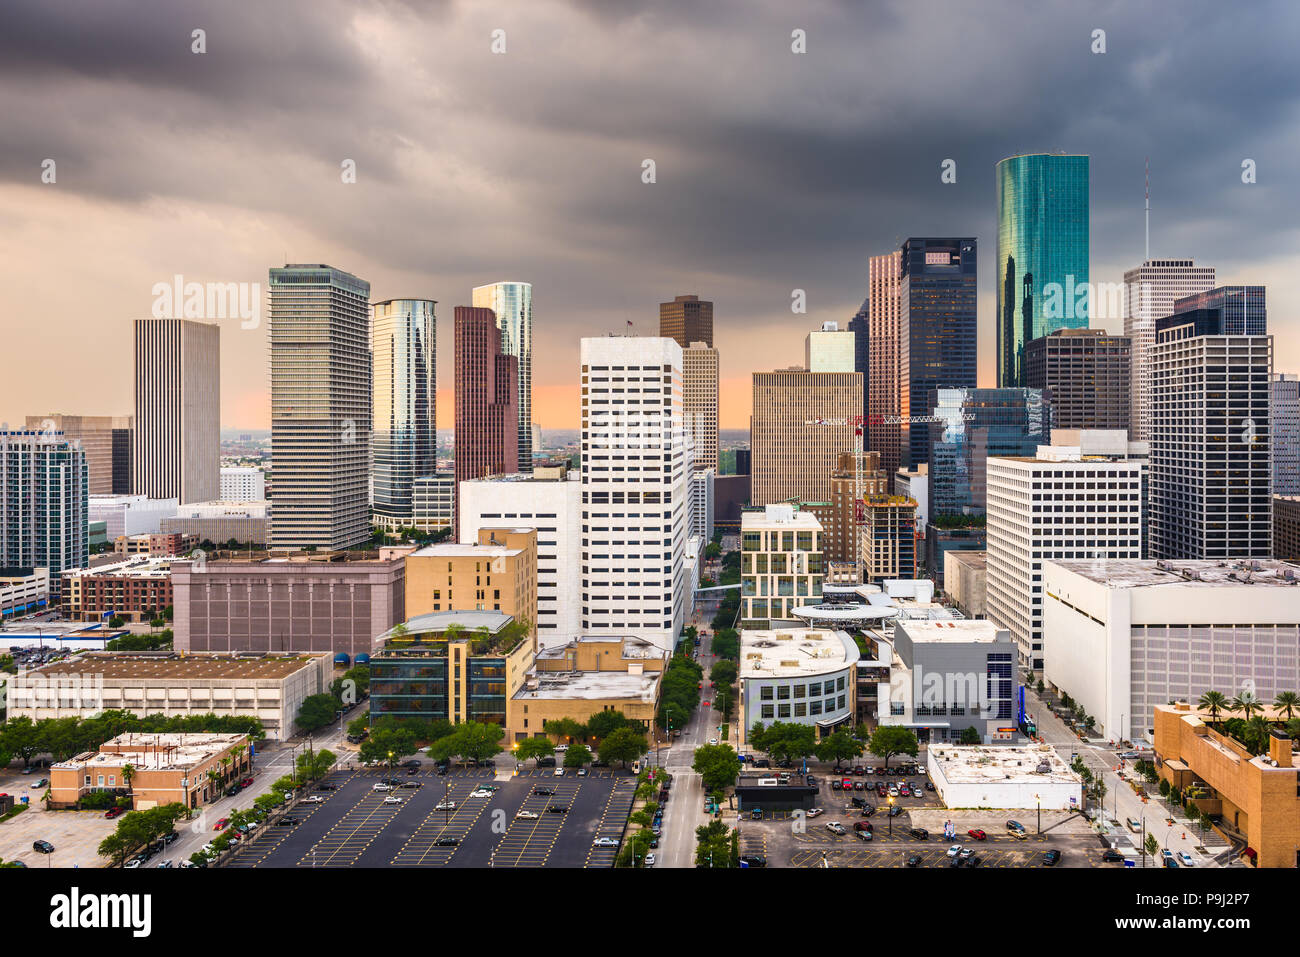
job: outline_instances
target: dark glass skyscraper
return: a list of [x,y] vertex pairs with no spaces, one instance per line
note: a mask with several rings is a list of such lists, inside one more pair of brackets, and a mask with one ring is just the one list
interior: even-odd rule
[[983,514],[986,506],[986,460],[988,456],[1011,456],[1034,455],[1039,444],[1050,444],[1052,421],[1051,409],[1038,390],[1017,388],[992,388],[938,389],[933,413],[935,422],[930,426],[933,444],[930,466],[930,515],[935,520],[944,515]]
[[[899,292],[899,384],[900,444],[902,464],[914,467],[930,461],[930,430],[924,419],[930,415],[936,390],[947,388],[974,388],[977,382],[976,239],[909,238],[903,243]],[[913,425],[912,418],[923,420]]]
[[862,306],[849,322],[847,327],[854,335],[854,350],[855,358],[854,371],[863,373],[863,410],[869,409],[870,367],[869,304],[869,300],[864,300]]
[[1005,158],[996,167],[998,226],[996,287],[997,299],[997,382],[1000,387],[1025,386],[1024,348],[1028,342],[1062,328],[1087,328],[1089,324],[1089,157],[1085,155],[1029,154]]

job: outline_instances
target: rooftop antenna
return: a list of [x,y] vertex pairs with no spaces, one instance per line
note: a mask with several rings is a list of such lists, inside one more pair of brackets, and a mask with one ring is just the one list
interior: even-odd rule
[[1145,167],[1145,261],[1149,262],[1150,258],[1149,251],[1149,235],[1150,213],[1149,188],[1149,157],[1147,157]]

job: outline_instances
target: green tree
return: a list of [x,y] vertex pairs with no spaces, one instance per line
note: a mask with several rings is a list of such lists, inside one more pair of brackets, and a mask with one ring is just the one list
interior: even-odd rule
[[715,820],[696,828],[697,843],[696,860],[696,867],[716,869],[732,867],[731,838],[730,829],[719,820]]
[[1158,855],[1160,848],[1160,844],[1154,834],[1148,834],[1144,844],[1144,849],[1146,853],[1154,858]]
[[597,712],[589,718],[585,727],[585,737],[596,740],[601,740],[616,730],[626,727],[631,727],[634,723],[619,710]]
[[543,722],[543,732],[557,739],[563,739],[560,743],[577,739],[586,735],[586,726],[571,718],[554,719]]
[[515,756],[518,762],[523,762],[533,758],[551,757],[555,752],[554,744],[547,738],[541,737],[525,738],[518,743],[515,749]]
[[615,731],[605,738],[599,745],[599,754],[602,761],[611,764],[618,762],[625,767],[631,761],[638,759],[650,749],[645,736],[629,728],[623,728]]
[[1242,715],[1248,722],[1255,713],[1263,710],[1263,704],[1255,693],[1250,691],[1243,691],[1232,699],[1229,709]]
[[593,756],[591,751],[585,744],[575,744],[570,746],[565,755],[563,763],[565,768],[575,769],[580,768],[591,762]]
[[1300,709],[1300,695],[1292,691],[1285,691],[1277,694],[1274,701],[1274,707],[1284,713],[1288,721],[1293,718],[1295,710]]
[[710,650],[720,659],[738,660],[740,644],[739,633],[734,629],[726,627],[716,631],[710,645]]
[[332,694],[322,693],[309,696],[304,699],[297,716],[297,724],[305,733],[312,733],[330,724],[336,718],[339,705],[338,699]]
[[850,760],[859,756],[863,753],[863,745],[845,730],[841,729],[829,735],[816,744],[814,752],[820,761],[834,761],[835,767],[839,768],[842,761]]
[[1273,724],[1261,715],[1255,715],[1247,720],[1245,733],[1243,737],[1243,742],[1252,753],[1258,755],[1268,750]]
[[1210,690],[1201,695],[1198,703],[1200,708],[1209,712],[1212,724],[1217,724],[1220,713],[1230,709],[1230,704],[1226,696],[1218,691]]
[[962,745],[978,745],[982,743],[982,736],[977,728],[970,726],[961,732],[958,743]]
[[885,767],[888,767],[890,758],[895,755],[904,754],[914,757],[919,753],[919,744],[914,733],[905,727],[894,725],[877,727],[871,736],[868,748],[872,753],[885,758]]
[[733,785],[737,778],[740,765],[735,751],[728,745],[704,745],[695,749],[692,769],[701,775],[704,789],[709,792],[722,790]]

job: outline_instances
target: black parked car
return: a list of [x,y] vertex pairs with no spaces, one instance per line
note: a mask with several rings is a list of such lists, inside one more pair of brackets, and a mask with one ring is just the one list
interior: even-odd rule
[[36,840],[33,844],[33,849],[39,853],[48,854],[55,852],[55,848],[50,842],[43,840]]
[[441,837],[434,842],[436,846],[449,846],[453,847],[459,845],[461,839],[454,837]]
[[763,868],[767,867],[767,861],[765,857],[761,855],[745,855],[740,858],[740,862],[748,867]]
[[1062,854],[1060,850],[1056,849],[1052,849],[1045,852],[1043,858],[1043,864],[1046,866],[1054,866],[1061,858]]
[[926,829],[917,827],[911,829],[910,833],[912,837],[918,840],[928,840],[929,833]]
[[300,819],[292,817],[282,817],[275,823],[279,826],[292,826],[300,823]]
[[540,796],[549,796],[554,795],[555,791],[551,788],[542,786],[538,786],[533,789],[533,794]]
[[565,806],[557,805],[552,804],[547,807],[547,811],[553,813],[566,813],[569,807]]
[[1119,862],[1123,862],[1124,856],[1118,851],[1114,849],[1108,849],[1103,852],[1102,859],[1103,861],[1112,863]]
[[916,867],[920,865],[922,858],[918,855],[912,855],[907,859],[906,866],[909,867]]

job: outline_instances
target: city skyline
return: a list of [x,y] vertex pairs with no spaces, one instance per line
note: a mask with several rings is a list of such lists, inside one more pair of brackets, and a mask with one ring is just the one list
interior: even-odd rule
[[[1297,11],[1276,4],[1271,32],[1206,3],[1180,7],[1155,24],[1130,11],[949,10],[939,34],[921,8],[895,11],[876,35],[862,36],[847,5],[799,16],[810,42],[802,57],[790,53],[790,25],[777,6],[755,8],[743,27],[712,11],[594,11],[585,4],[556,4],[544,15],[520,9],[502,20],[453,7],[424,18],[407,9],[341,12],[349,38],[298,17],[291,5],[257,18],[241,10],[205,11],[209,42],[202,58],[189,52],[189,14],[167,10],[144,32],[96,20],[115,37],[87,58],[56,10],[18,10],[3,44],[5,69],[38,76],[41,89],[4,92],[14,134],[0,154],[0,187],[13,224],[0,243],[29,289],[7,287],[0,302],[10,315],[66,314],[75,346],[61,350],[67,383],[21,369],[0,388],[0,419],[16,424],[35,408],[77,414],[127,414],[131,403],[125,381],[95,382],[105,362],[126,362],[129,322],[150,315],[157,282],[265,282],[266,268],[290,261],[325,261],[372,280],[374,299],[413,297],[464,303],[473,288],[506,274],[526,277],[539,300],[533,416],[546,428],[576,428],[580,417],[574,373],[581,336],[655,329],[657,304],[685,288],[717,303],[721,428],[743,428],[749,412],[749,371],[791,364],[808,329],[851,318],[866,293],[866,262],[909,235],[964,235],[996,248],[995,163],[1017,153],[1060,149],[1090,155],[1091,281],[1117,283],[1144,255],[1142,176],[1151,157],[1152,258],[1187,257],[1217,265],[1220,282],[1272,286],[1277,316],[1295,315],[1300,296],[1284,284],[1300,258],[1285,211],[1297,206],[1296,185],[1283,176],[1297,133],[1283,122],[1295,90],[1286,38]],[[222,321],[223,427],[266,428],[270,419],[264,330]],[[364,51],[372,42],[402,56],[424,43],[468,84],[428,98],[419,79],[374,67]],[[282,79],[338,94],[328,111],[307,106],[282,130],[258,92]],[[978,284],[979,384],[994,385],[994,256],[982,257]],[[900,79],[927,65],[964,69],[967,84],[990,95],[954,101],[933,84]],[[610,88],[575,111],[549,92],[541,108],[531,94],[540,70],[553,88],[591,90],[594,77],[618,73]],[[393,240],[355,222],[379,223],[414,214],[440,223],[427,237]],[[884,107],[899,99],[935,121],[900,138]],[[40,351],[46,334],[36,323],[15,323],[12,346],[20,353]],[[1279,319],[1277,368],[1300,363],[1300,343]],[[72,277],[41,251],[56,234],[63,254],[93,265]],[[1006,58],[1000,44],[1013,18],[1029,54]],[[364,136],[334,125],[339,109],[369,116]],[[418,129],[464,129],[436,147],[415,143]],[[548,57],[562,37],[590,49],[589,58]],[[722,68],[736,75],[712,97],[697,96]],[[1098,24],[1108,29],[1108,52],[1094,55],[1088,37]],[[490,32],[507,28],[507,53],[490,54]],[[807,292],[807,314],[790,313],[791,290]],[[1243,159],[1258,164],[1258,182],[1241,183]],[[643,158],[656,160],[656,183],[641,182]],[[442,388],[440,426],[450,426],[450,391]],[[43,158],[57,162],[56,182],[41,183]],[[661,70],[666,52],[681,51],[682,69]],[[1187,56],[1205,64],[1193,77],[1175,65]],[[357,182],[342,183],[339,165],[353,159]],[[956,183],[940,181],[944,160],[956,161]],[[451,382],[450,357],[444,349],[438,380]],[[503,231],[508,216],[541,228]],[[74,130],[59,117],[93,113]],[[292,52],[281,41],[292,33],[304,41]],[[493,149],[512,136],[526,148]],[[1119,315],[1103,327],[1122,332]]]

